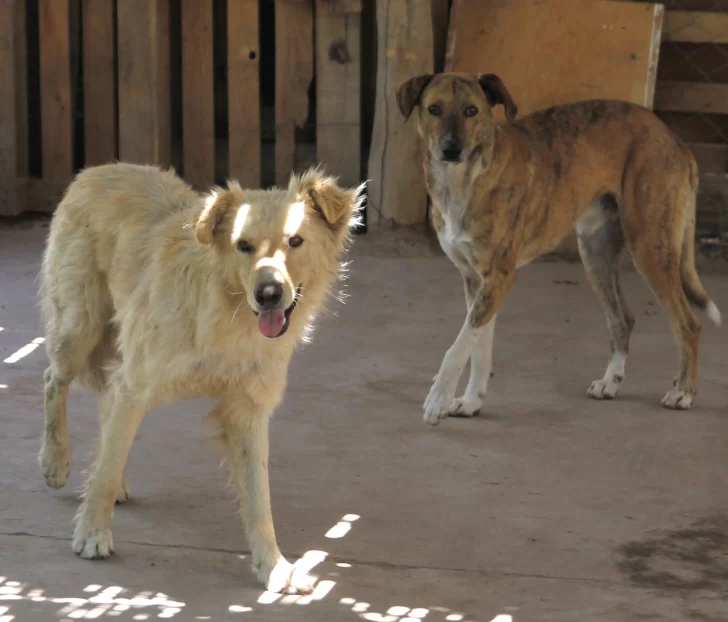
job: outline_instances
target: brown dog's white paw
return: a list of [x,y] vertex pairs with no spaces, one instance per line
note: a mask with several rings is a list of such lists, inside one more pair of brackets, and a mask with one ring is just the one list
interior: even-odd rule
[[130,490],[128,485],[125,479],[122,479],[121,487],[117,493],[115,502],[118,504],[123,504],[127,502],[130,498]]
[[617,382],[601,379],[593,381],[587,393],[589,398],[597,400],[609,400],[613,399],[617,396],[622,382]]
[[110,529],[87,529],[80,521],[76,527],[72,547],[75,553],[85,559],[100,559],[107,558],[113,553],[114,549],[112,533]]
[[285,558],[279,557],[272,569],[268,569],[264,563],[256,570],[258,577],[265,586],[267,591],[272,592],[286,594],[308,594],[312,592],[315,579],[304,570],[298,568],[294,565],[289,563]]
[[71,450],[68,444],[52,442],[44,442],[38,457],[39,466],[47,484],[50,488],[59,489],[65,486],[71,469]]
[[459,398],[455,398],[450,404],[449,413],[449,417],[471,417],[480,414],[484,402],[480,398],[472,399],[464,396]]
[[690,409],[694,395],[676,388],[674,388],[667,392],[667,393],[660,403],[666,408],[678,410],[685,410]]

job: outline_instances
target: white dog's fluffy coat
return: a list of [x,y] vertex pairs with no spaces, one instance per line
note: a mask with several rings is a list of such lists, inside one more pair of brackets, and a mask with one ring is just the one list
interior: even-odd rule
[[[74,378],[101,394],[101,436],[76,521],[73,549],[84,558],[108,557],[113,549],[111,523],[115,501],[124,501],[129,496],[122,469],[142,418],[158,404],[196,396],[213,397],[219,402],[209,416],[219,427],[236,487],[255,570],[268,590],[293,592],[310,590],[311,578],[296,570],[281,556],[274,533],[268,483],[268,420],[283,398],[289,361],[314,313],[321,308],[340,269],[339,256],[345,248],[358,210],[359,191],[339,189],[334,180],[314,171],[292,179],[287,190],[244,190],[234,181],[201,197],[171,171],[128,164],[112,164],[84,170],[72,183],[54,215],[43,261],[40,296],[50,364],[45,373],[45,430],[39,461],[49,487],[64,487],[70,471],[71,453],[66,422],[67,389]],[[286,319],[279,338],[266,339],[256,285],[268,282],[280,284],[281,301],[271,313]]]

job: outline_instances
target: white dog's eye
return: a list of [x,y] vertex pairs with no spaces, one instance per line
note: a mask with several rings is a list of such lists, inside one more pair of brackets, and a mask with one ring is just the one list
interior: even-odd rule
[[237,245],[238,251],[248,254],[252,253],[254,251],[254,247],[250,243],[245,240],[240,240]]
[[468,117],[473,117],[477,115],[478,111],[478,109],[474,106],[468,106],[464,111],[465,116]]
[[288,243],[289,247],[294,248],[301,246],[303,242],[303,238],[299,235],[295,235],[291,237],[290,237],[288,241]]

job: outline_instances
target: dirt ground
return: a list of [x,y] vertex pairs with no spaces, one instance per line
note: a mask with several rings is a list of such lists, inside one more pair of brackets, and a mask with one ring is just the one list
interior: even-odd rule
[[[97,431],[95,398],[81,389],[72,390],[69,415],[74,454],[73,474],[66,490],[48,491],[35,461],[42,427],[42,373],[46,360],[35,302],[36,278],[46,228],[37,223],[0,229],[0,419],[0,622],[90,619],[265,620],[429,622],[574,622],[686,620],[722,622],[728,619],[728,360],[724,354],[725,334],[707,323],[703,332],[699,395],[691,412],[672,412],[659,407],[676,371],[676,349],[664,314],[634,271],[624,275],[625,288],[637,321],[623,394],[613,403],[587,400],[589,382],[602,375],[609,353],[605,321],[577,263],[538,263],[523,269],[498,318],[494,374],[484,414],[471,420],[449,419],[435,429],[422,424],[421,403],[465,312],[457,271],[432,247],[412,239],[397,247],[387,235],[357,238],[348,286],[349,300],[317,324],[313,343],[298,353],[291,368],[288,396],[272,423],[271,466],[273,509],[279,544],[289,559],[326,557],[314,570],[321,579],[312,597],[278,597],[260,590],[249,567],[248,550],[215,444],[206,438],[202,420],[210,404],[196,400],[160,410],[145,420],[126,469],[133,500],[115,511],[114,530],[117,555],[106,561],[86,562],[71,553],[72,516]],[[704,282],[720,307],[728,313],[728,271],[709,269]]]

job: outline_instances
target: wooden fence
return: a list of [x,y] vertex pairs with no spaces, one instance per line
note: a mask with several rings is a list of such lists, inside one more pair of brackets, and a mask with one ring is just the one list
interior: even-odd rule
[[[120,160],[175,166],[194,187],[205,188],[229,176],[255,188],[266,182],[287,183],[296,155],[296,127],[315,127],[315,151],[297,159],[322,162],[346,184],[356,184],[362,177],[361,130],[361,56],[362,0],[275,0],[275,12],[271,0],[0,0],[0,147],[0,215],[14,215],[26,210],[52,211],[73,173],[84,166]],[[261,87],[274,75],[274,122],[265,126],[266,111],[262,109]],[[261,39],[261,10],[273,20],[275,45]],[[261,59],[264,49],[273,50],[274,59]],[[309,92],[315,74],[315,94]],[[38,102],[34,114],[34,85]],[[263,148],[267,129],[271,139]]]

